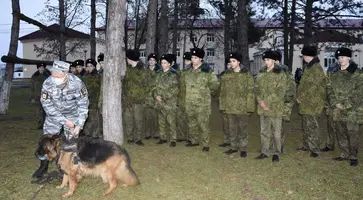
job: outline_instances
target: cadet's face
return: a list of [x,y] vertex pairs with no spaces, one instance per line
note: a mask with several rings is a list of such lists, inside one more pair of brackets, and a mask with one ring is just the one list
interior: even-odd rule
[[186,66],[190,66],[192,62],[190,61],[192,60],[184,60],[184,62]]
[[240,63],[239,61],[233,58],[231,58],[230,61],[231,68],[234,69],[239,67]]
[[341,66],[345,66],[349,65],[350,58],[346,56],[339,56],[338,59],[338,61]]
[[64,78],[66,75],[66,73],[61,73],[53,72],[51,73],[54,78]]
[[192,64],[197,66],[201,64],[202,60],[202,59],[196,56],[192,56],[192,61],[191,59]]
[[88,63],[86,69],[88,73],[90,73],[94,70],[94,66],[93,65],[89,63],[89,65]]
[[151,58],[148,60],[149,66],[155,66],[156,64],[156,60],[153,58]]
[[265,67],[270,68],[272,68],[274,64],[274,60],[273,60],[269,58],[265,58],[264,61],[264,63]]
[[303,60],[307,63],[309,63],[313,58],[314,57],[308,56],[303,55]]
[[168,61],[164,60],[161,60],[161,64],[164,71],[169,69],[171,66],[171,65]]
[[83,66],[78,65],[76,68],[78,73],[81,73],[83,69]]
[[41,67],[38,68],[38,71],[41,73],[43,73],[45,69],[42,65]]
[[71,71],[72,74],[76,74],[77,70],[76,71],[76,67],[71,67],[70,71]]
[[127,64],[130,65],[131,65],[132,60],[131,62],[131,60],[127,58],[126,61],[127,59]]

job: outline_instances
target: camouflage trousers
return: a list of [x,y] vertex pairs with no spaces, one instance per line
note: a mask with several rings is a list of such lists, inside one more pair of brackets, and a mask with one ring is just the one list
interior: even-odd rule
[[88,117],[85,123],[83,131],[86,136],[102,138],[102,136],[100,128],[100,116],[99,109],[89,109],[88,113]]
[[[282,150],[284,147],[286,136],[286,132],[284,128],[285,125],[287,121],[283,120],[282,119],[281,134],[281,153],[282,151]],[[270,149],[272,151],[274,151],[274,143],[273,138],[271,138]]]
[[224,143],[230,144],[231,142],[230,137],[230,133],[229,124],[230,124],[227,113],[224,112],[226,111],[220,111],[221,115],[222,123],[224,138]]
[[170,140],[170,142],[175,142],[177,138],[176,118],[176,108],[173,108],[169,109],[161,109],[158,113],[158,122],[160,139],[165,140]]
[[158,111],[152,108],[150,108],[146,107],[144,113],[145,113],[144,117],[145,131],[145,137],[154,137],[158,136]]
[[[43,127],[43,134],[47,134],[58,135],[61,133],[62,129],[65,137],[66,143],[69,141],[70,142],[74,141],[75,137],[71,134],[70,133],[71,129],[64,125],[63,125],[60,123],[58,118],[46,116],[46,118]],[[74,115],[64,115],[65,118],[73,122],[77,121],[77,118],[78,116],[75,112]]]
[[319,118],[316,116],[306,115],[302,115],[302,119],[303,139],[303,147],[304,147],[314,153],[318,153],[320,151],[320,147],[319,132],[320,134],[319,127],[319,122],[318,124]]
[[183,140],[189,139],[188,138],[188,126],[186,116],[185,110],[179,107],[178,107],[176,111],[176,115],[177,131],[177,138]]
[[359,144],[359,124],[356,124],[344,122],[334,122],[336,123],[337,137],[338,144],[341,152],[341,157],[349,159],[358,159],[357,154],[358,154]]
[[227,125],[229,129],[228,133],[230,134],[229,140],[230,139],[231,146],[233,150],[247,151],[248,137],[248,132],[247,128],[249,116],[247,115],[243,115],[229,114],[227,115],[228,123]]
[[133,105],[126,107],[124,111],[124,124],[126,135],[128,139],[128,140],[132,140],[136,141],[141,140],[141,136],[144,129],[144,106],[140,104],[133,104]]
[[[282,143],[281,139],[282,127],[282,117],[274,117],[260,116],[260,126],[261,146],[261,153],[267,155],[271,154],[275,155],[279,155],[281,152],[281,147]],[[275,148],[270,150],[271,146],[270,143],[273,142],[273,146]]]
[[200,140],[204,148],[209,146],[209,138],[210,140],[209,131],[209,123],[210,117],[209,113],[206,117],[206,112],[202,112],[205,110],[201,109],[202,110],[194,109],[195,110],[189,109],[186,113],[189,130],[189,140],[190,140],[192,144],[199,144]]
[[46,114],[43,108],[41,103],[39,102],[36,103],[37,109],[36,109],[37,125],[39,127],[43,127],[43,125],[45,121]]
[[334,149],[336,136],[337,135],[336,130],[336,122],[333,121],[333,116],[331,115],[327,115],[327,136],[326,147],[331,148],[329,149]]

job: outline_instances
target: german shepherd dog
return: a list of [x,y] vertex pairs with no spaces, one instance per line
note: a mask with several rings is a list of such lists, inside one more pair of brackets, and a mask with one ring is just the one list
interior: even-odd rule
[[136,174],[132,168],[130,158],[126,150],[115,143],[100,139],[96,139],[88,137],[79,137],[77,144],[77,154],[79,160],[76,166],[74,161],[77,157],[74,157],[72,152],[66,152],[61,150],[62,140],[59,135],[54,135],[46,134],[41,137],[38,148],[36,152],[36,156],[41,159],[47,159],[50,161],[56,160],[57,165],[64,174],[62,184],[56,188],[60,189],[66,187],[69,182],[69,192],[63,195],[64,198],[70,197],[74,192],[82,177],[89,175],[100,176],[104,183],[109,183],[109,188],[102,195],[106,195],[112,192],[117,186],[119,181],[124,187],[137,185],[140,183]]

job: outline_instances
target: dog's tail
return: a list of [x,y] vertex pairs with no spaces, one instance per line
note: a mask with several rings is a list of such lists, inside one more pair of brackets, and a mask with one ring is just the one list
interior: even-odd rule
[[132,169],[131,164],[131,160],[126,150],[122,148],[120,148],[120,151],[121,155],[124,159],[123,158],[124,163],[122,164],[121,165],[119,170],[117,170],[117,175],[118,179],[122,180],[127,186],[135,186],[139,184],[140,184],[140,182],[134,170]]

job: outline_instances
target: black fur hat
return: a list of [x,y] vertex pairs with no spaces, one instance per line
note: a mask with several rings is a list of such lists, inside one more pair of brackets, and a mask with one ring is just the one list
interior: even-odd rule
[[171,63],[175,60],[174,59],[172,54],[164,54],[160,59],[160,61],[165,60],[171,64],[173,64]]
[[87,59],[86,61],[86,65],[89,64],[91,64],[96,67],[97,66],[97,62],[93,59]]
[[191,49],[191,52],[192,56],[196,56],[202,59],[204,58],[205,54],[204,50],[199,48],[195,48]]
[[317,56],[317,48],[314,46],[310,46],[310,45],[308,46],[304,46],[301,52],[302,55],[314,57]]
[[74,66],[78,66],[81,65],[79,66],[84,66],[84,61],[82,60],[77,60],[73,62]]
[[155,53],[151,53],[150,55],[149,53],[147,60],[150,60],[150,58],[154,58],[155,60],[159,60],[157,59],[157,55]]
[[282,60],[282,55],[280,51],[274,51],[276,54],[276,59],[281,62]]
[[267,50],[269,51],[265,51],[262,56],[262,59],[269,58],[267,59],[278,60],[276,52],[275,52],[271,50]]
[[339,48],[335,53],[335,57],[337,60],[339,56],[353,57],[352,56],[352,52],[349,48],[341,47],[343,48]]
[[192,55],[191,52],[185,52],[183,56],[183,59],[186,60],[191,60]]
[[41,63],[37,64],[37,70],[39,67],[43,67],[46,68],[46,64],[44,63]]
[[126,57],[131,60],[134,61],[139,61],[140,56],[140,52],[136,50],[132,50],[130,49],[126,51]]
[[236,52],[232,53],[229,55],[229,59],[235,59],[240,62],[241,62],[242,58],[242,55],[239,53]]
[[102,53],[100,53],[97,58],[98,62],[104,61],[104,54]]

